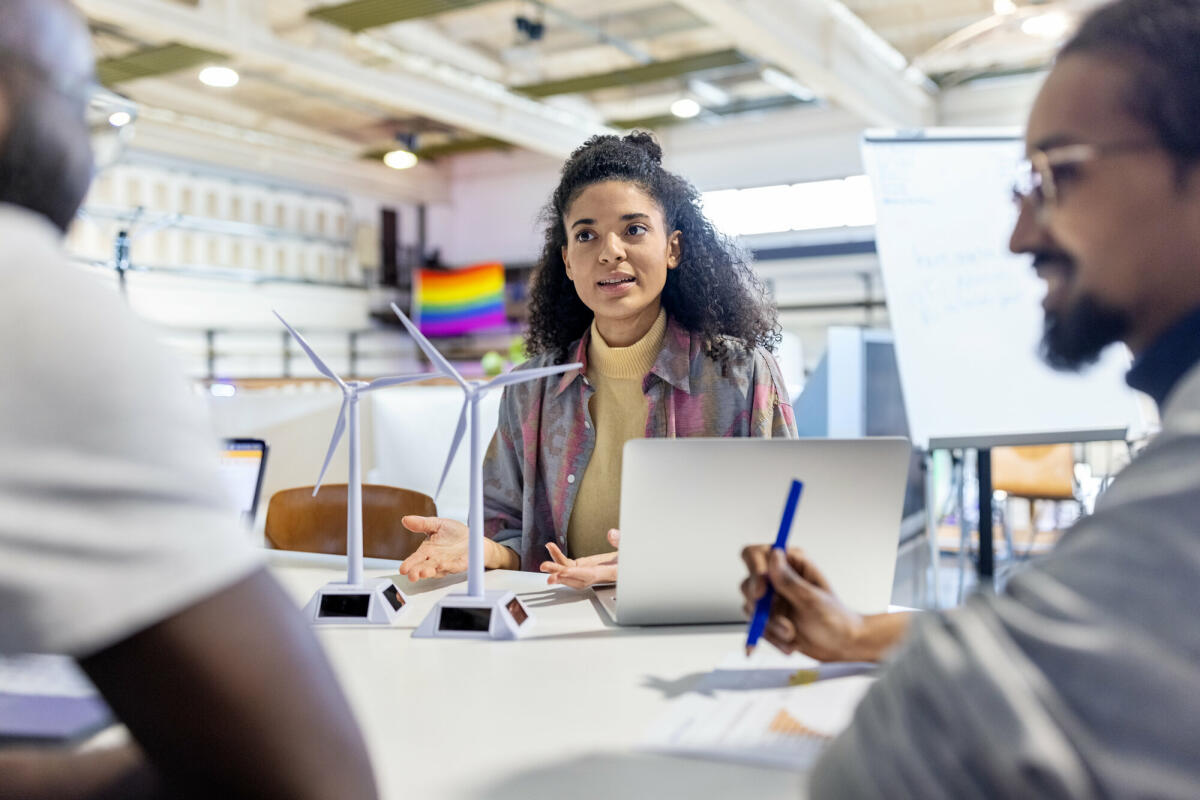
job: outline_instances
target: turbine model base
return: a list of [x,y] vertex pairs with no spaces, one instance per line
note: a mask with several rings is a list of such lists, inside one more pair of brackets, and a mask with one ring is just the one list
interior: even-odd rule
[[305,607],[303,613],[311,624],[390,626],[398,621],[407,605],[408,599],[390,579],[382,578],[355,585],[344,582],[332,582],[319,589]]
[[511,591],[496,590],[484,592],[483,597],[475,597],[465,594],[452,594],[444,596],[435,606],[414,633],[414,637],[425,638],[458,638],[507,640],[521,638],[532,628],[534,620],[521,600]]

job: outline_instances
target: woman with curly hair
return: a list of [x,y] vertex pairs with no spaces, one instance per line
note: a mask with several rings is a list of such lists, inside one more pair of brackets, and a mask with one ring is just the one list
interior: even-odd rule
[[[563,168],[560,182],[544,212],[545,244],[532,281],[530,329],[526,341],[532,367],[579,361],[584,369],[504,388],[499,423],[483,464],[486,567],[548,571],[551,582],[578,587],[615,580],[621,456],[624,443],[632,438],[714,436],[796,437],[796,428],[784,385],[770,350],[779,339],[775,313],[745,257],[704,218],[697,189],[681,177],[662,169],[662,150],[649,133],[636,132],[624,137],[594,136],[574,152]],[[405,527],[429,536],[399,571],[413,580],[464,571],[467,565],[467,531],[463,523],[439,518],[404,517]]]

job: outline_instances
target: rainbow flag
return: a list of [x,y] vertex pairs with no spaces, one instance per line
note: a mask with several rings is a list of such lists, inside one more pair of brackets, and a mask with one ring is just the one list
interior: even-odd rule
[[449,270],[416,269],[414,292],[414,310],[418,327],[425,336],[432,337],[459,336],[479,329],[501,327],[506,324],[504,297],[504,265],[497,263],[487,263],[459,269]]

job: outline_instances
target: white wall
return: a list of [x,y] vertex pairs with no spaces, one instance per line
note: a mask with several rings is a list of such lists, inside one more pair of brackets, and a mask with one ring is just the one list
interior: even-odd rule
[[557,183],[561,163],[535,154],[522,152],[500,153],[487,152],[460,156],[453,159],[449,169],[449,202],[429,205],[427,249],[440,248],[442,261],[449,266],[496,260],[507,263],[527,263],[535,261],[540,250],[541,234],[538,215]]

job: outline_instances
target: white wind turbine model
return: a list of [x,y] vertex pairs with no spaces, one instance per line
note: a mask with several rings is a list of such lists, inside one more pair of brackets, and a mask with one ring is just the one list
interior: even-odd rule
[[439,373],[379,378],[369,383],[361,381],[343,381],[319,358],[300,334],[288,324],[278,312],[273,312],[309,357],[318,370],[337,384],[343,393],[342,405],[327,454],[313,492],[316,496],[335,451],[349,422],[349,471],[347,491],[347,581],[331,582],[320,588],[303,610],[306,616],[313,624],[348,624],[389,625],[395,622],[407,603],[407,599],[388,578],[363,581],[363,564],[362,487],[360,458],[359,395],[373,390],[438,377]]
[[438,488],[439,493],[469,422],[471,436],[470,447],[469,555],[467,592],[445,595],[437,604],[413,634],[418,637],[439,637],[513,639],[522,635],[532,623],[529,613],[512,591],[484,591],[484,535],[482,473],[483,446],[479,416],[479,401],[489,390],[582,368],[582,364],[574,363],[509,372],[486,382],[465,380],[393,302],[392,308],[422,350],[439,371],[459,384],[465,396],[457,427]]

